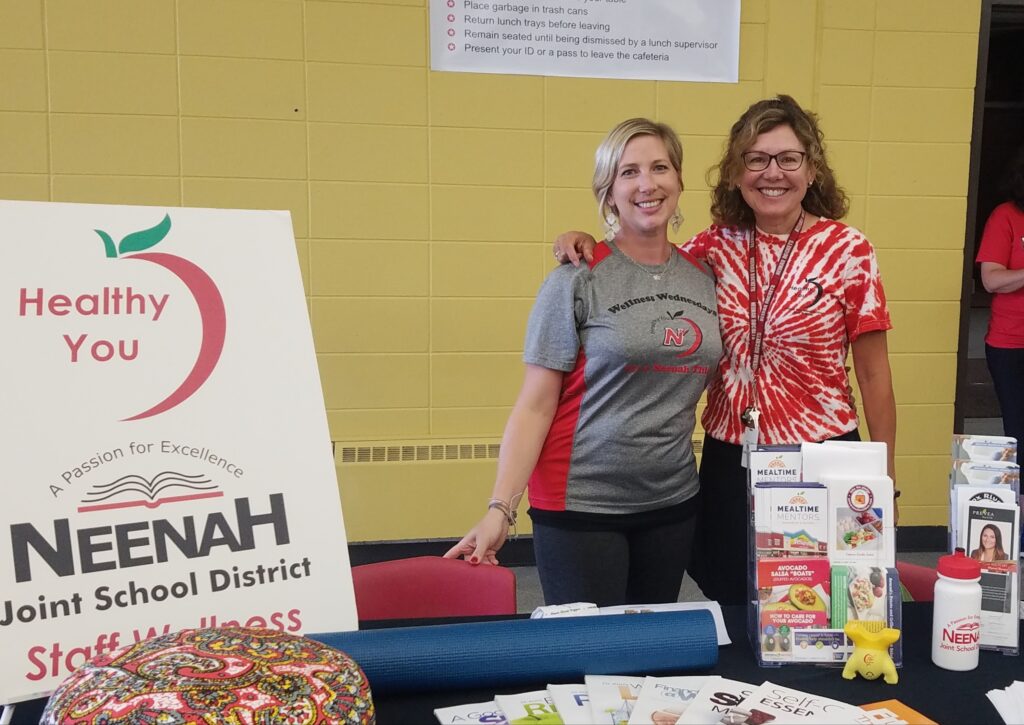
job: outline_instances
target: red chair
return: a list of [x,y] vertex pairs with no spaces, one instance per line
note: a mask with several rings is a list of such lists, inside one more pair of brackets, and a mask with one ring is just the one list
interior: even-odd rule
[[937,579],[937,573],[935,569],[907,562],[897,561],[896,566],[901,582],[915,601],[934,601],[934,589]]
[[489,565],[471,565],[463,560],[424,556],[369,564],[353,567],[352,571],[358,617],[364,620],[452,617],[515,614],[517,610],[515,574],[508,568]]

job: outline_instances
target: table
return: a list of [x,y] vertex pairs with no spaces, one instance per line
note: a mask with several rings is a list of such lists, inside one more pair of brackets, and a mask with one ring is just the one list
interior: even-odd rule
[[[840,669],[804,665],[764,668],[757,665],[745,632],[746,612],[742,606],[723,607],[723,615],[733,644],[719,648],[719,664],[713,670],[685,674],[717,674],[756,685],[767,680],[793,688],[855,704],[891,699],[897,699],[939,723],[1000,723],[997,712],[985,696],[986,691],[1007,687],[1013,680],[1024,680],[1024,659],[989,651],[981,652],[979,667],[974,671],[963,673],[950,672],[932,665],[930,657],[932,604],[928,603],[905,603],[903,607],[904,665],[899,671],[900,681],[894,687],[879,681],[869,682],[860,678],[849,681],[842,678]],[[375,698],[378,722],[384,725],[414,723],[435,723],[433,708],[491,700],[496,692],[491,690],[457,690]],[[17,706],[13,723],[37,723],[46,700],[34,700]],[[366,628],[405,626],[410,622],[364,622]],[[545,687],[548,682],[538,682],[532,687],[517,687],[503,692],[521,692]]]
[[[716,674],[757,685],[766,680],[793,688],[855,704],[897,699],[941,724],[972,723],[1000,723],[998,714],[985,695],[989,690],[1005,688],[1014,680],[1024,680],[1024,658],[1007,656],[996,652],[982,651],[978,669],[958,674],[932,665],[930,656],[932,604],[907,602],[903,604],[904,666],[899,670],[900,682],[892,687],[879,680],[870,682],[860,678],[849,681],[841,678],[841,669],[803,665],[763,668],[757,665],[746,634],[746,608],[741,606],[723,607],[723,615],[733,644],[719,648],[719,664],[711,670],[684,674]],[[386,725],[401,723],[436,723],[432,713],[433,708],[491,700],[496,692],[488,690],[459,690],[448,692],[387,697],[375,701],[379,723]],[[535,687],[517,687],[502,692],[520,692],[546,687],[547,682],[538,682]]]

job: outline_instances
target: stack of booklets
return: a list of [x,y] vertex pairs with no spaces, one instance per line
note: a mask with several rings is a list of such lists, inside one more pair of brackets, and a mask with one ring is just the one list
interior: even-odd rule
[[441,725],[480,723],[518,725],[529,723],[584,725],[599,723],[610,725],[711,725],[722,722],[736,725],[799,721],[807,723],[932,723],[929,719],[893,700],[860,707],[767,682],[758,686],[717,676],[644,677],[588,675],[581,684],[548,685],[548,689],[516,694],[496,695],[493,701],[436,709],[435,714]]
[[952,440],[952,465],[950,475],[950,548],[961,547],[981,564],[982,610],[979,646],[1013,655],[1019,651],[1020,582],[1018,562],[1020,554],[1020,470],[1017,461],[1017,441],[1011,437],[955,434]]
[[[899,629],[902,625],[901,591],[895,563],[894,491],[892,479],[886,475],[887,459],[885,443],[832,441],[789,446],[756,446],[748,453],[748,471],[753,514],[749,540],[750,639],[761,664],[811,663],[841,665],[853,650],[843,627],[853,620]],[[902,642],[896,641],[889,653],[897,667],[902,666]]]

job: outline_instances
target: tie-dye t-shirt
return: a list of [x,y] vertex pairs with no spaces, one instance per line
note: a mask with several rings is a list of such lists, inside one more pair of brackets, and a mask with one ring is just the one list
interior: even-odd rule
[[[874,250],[868,240],[856,229],[833,220],[821,219],[799,234],[767,315],[760,363],[757,375],[757,407],[761,413],[759,442],[771,444],[819,441],[846,433],[857,427],[857,416],[850,392],[846,361],[849,345],[865,332],[892,329]],[[683,248],[709,264],[717,278],[717,300],[724,351],[718,373],[708,389],[708,403],[701,421],[705,432],[716,439],[735,444],[741,443],[741,413],[754,401],[752,385],[747,230],[734,227],[712,226],[689,241]],[[786,238],[757,232],[757,277],[758,313],[785,246]]]

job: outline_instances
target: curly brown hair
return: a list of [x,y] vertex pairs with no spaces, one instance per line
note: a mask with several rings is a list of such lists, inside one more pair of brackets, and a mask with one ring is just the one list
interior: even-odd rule
[[814,183],[808,189],[802,203],[804,209],[811,214],[837,220],[843,218],[849,210],[849,202],[845,192],[837,184],[834,173],[828,164],[824,144],[824,137],[815,114],[802,108],[790,95],[780,95],[774,98],[761,100],[751,105],[731,128],[727,147],[719,164],[708,171],[708,183],[712,188],[711,214],[716,224],[740,226],[751,226],[755,224],[754,212],[743,198],[737,182],[744,172],[742,154],[751,147],[759,135],[782,125],[788,125],[806,149],[807,161],[814,169]]

